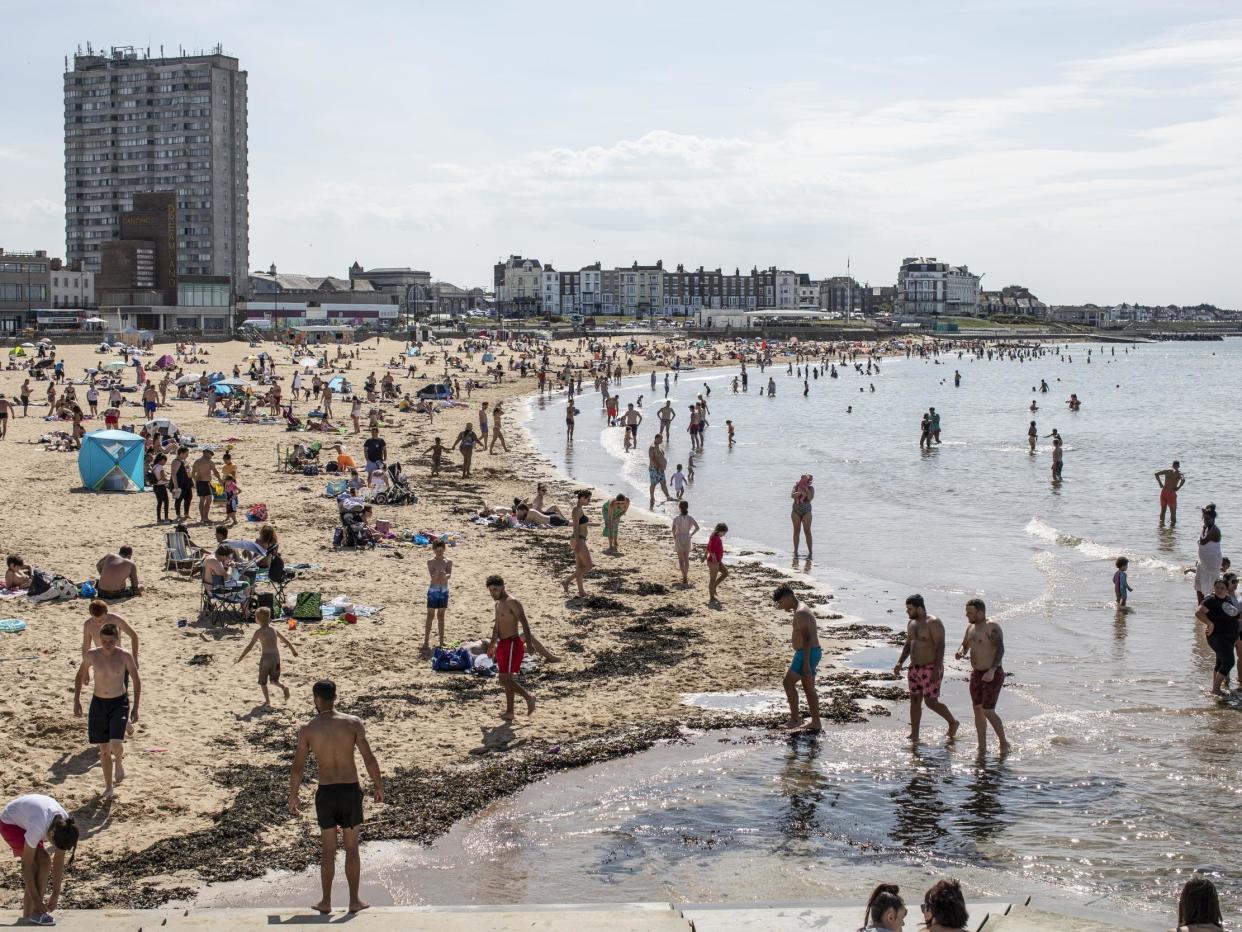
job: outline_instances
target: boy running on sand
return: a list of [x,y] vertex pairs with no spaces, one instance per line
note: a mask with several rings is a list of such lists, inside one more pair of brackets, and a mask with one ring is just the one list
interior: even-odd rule
[[441,468],[442,458],[444,450],[441,437],[437,436],[434,440],[432,447],[427,451],[431,457],[431,476],[434,477],[438,476]]
[[258,680],[264,697],[264,706],[271,706],[267,684],[269,680],[282,689],[286,701],[290,695],[290,689],[280,682],[281,666],[279,647],[280,643],[284,644],[294,656],[298,656],[296,649],[283,634],[270,626],[271,610],[262,606],[255,611],[255,620],[258,626],[247,646],[234,663],[240,663],[258,641],[261,645]]
[[692,537],[701,528],[696,520],[688,514],[688,502],[680,500],[678,505],[679,513],[672,521],[672,532],[679,566],[682,576],[682,588],[689,588],[688,575]]
[[443,540],[435,540],[432,545],[433,558],[427,561],[430,583],[427,592],[427,612],[423,650],[428,650],[433,618],[438,619],[438,645],[444,645],[445,616],[449,598],[448,583],[453,570],[453,561],[445,559],[446,545]]

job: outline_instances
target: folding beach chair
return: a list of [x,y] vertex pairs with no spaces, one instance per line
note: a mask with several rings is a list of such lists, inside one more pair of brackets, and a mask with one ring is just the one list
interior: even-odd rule
[[200,616],[214,626],[227,622],[230,615],[235,615],[239,624],[250,620],[251,586],[236,588],[202,588],[202,600],[200,608]]
[[192,573],[194,568],[199,562],[202,553],[191,547],[188,537],[184,532],[176,531],[165,531],[166,552],[165,570],[173,570],[183,573]]

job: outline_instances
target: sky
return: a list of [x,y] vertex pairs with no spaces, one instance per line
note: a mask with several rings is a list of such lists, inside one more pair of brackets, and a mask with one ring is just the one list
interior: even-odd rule
[[51,16],[40,6],[0,0],[6,9],[0,39],[0,247],[64,253],[62,67],[79,45],[207,48],[219,43],[249,72],[250,268],[345,276],[349,265],[415,267],[462,286],[490,285],[492,263],[516,253],[573,270],[589,263],[791,268],[818,277],[851,272],[863,283],[893,284],[903,256],[934,256],[984,274],[984,289],[1022,283],[1048,303],[1200,303],[1242,308],[1242,277],[1235,273],[1242,232],[1242,5],[1235,0],[943,0],[939,2],[569,2],[326,2],[65,0]]

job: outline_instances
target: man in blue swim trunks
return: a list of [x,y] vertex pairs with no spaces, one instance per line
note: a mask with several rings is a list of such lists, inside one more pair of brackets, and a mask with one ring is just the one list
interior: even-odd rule
[[[799,600],[789,584],[781,584],[773,594],[773,599],[780,608],[792,613],[792,644],[794,651],[792,662],[784,677],[783,684],[790,707],[789,728],[794,731],[804,731],[808,733],[818,733],[822,730],[819,715],[819,705],[814,679],[823,652],[818,641],[816,620],[810,608]],[[803,726],[796,686],[800,681],[804,690],[810,715],[810,722]]]
[[432,543],[433,558],[426,562],[430,580],[427,596],[427,612],[424,643],[422,648],[424,652],[430,650],[430,638],[433,620],[438,621],[438,646],[445,644],[445,618],[449,597],[449,583],[453,568],[453,561],[445,559],[446,546],[444,540],[438,539]]
[[667,465],[667,460],[661,445],[661,434],[657,432],[648,451],[649,457],[649,508],[654,509],[655,504],[654,500],[655,490],[659,485],[666,502],[672,499],[668,491],[665,472]]

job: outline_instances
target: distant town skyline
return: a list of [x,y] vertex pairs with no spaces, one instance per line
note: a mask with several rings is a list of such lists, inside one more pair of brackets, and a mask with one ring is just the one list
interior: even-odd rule
[[1234,3],[1206,0],[1179,3],[1045,0],[957,0],[934,8],[907,2],[837,10],[810,3],[626,4],[625,13],[560,2],[465,10],[426,3],[371,2],[353,15],[328,2],[182,4],[122,7],[70,0],[52,17],[32,9],[10,12],[0,44],[0,78],[8,90],[0,146],[0,246],[65,252],[63,66],[80,46],[134,46],[153,55],[221,45],[249,75],[250,268],[345,276],[348,266],[414,266],[464,286],[488,284],[492,263],[519,252],[568,269],[585,265],[672,262],[726,268],[776,265],[823,278],[852,271],[858,281],[892,285],[903,256],[937,256],[984,274],[984,289],[1024,284],[1049,303],[1242,304],[1233,261],[1242,178],[1242,22]]

